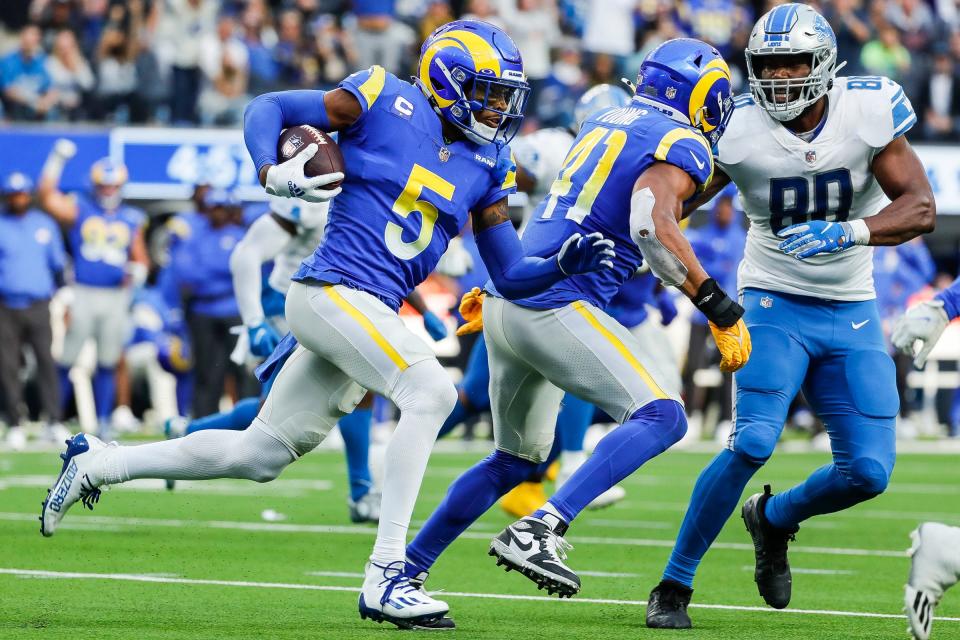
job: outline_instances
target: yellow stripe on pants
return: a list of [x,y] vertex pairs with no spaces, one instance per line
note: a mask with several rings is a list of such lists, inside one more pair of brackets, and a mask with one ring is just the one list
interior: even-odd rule
[[323,290],[334,302],[357,322],[402,372],[409,366],[405,360],[366,316],[349,302],[331,286],[323,286]]
[[582,301],[577,301],[572,305],[575,310],[614,347],[638,374],[654,395],[659,399],[665,399],[669,398],[637,359],[615,334],[610,331],[593,315]]

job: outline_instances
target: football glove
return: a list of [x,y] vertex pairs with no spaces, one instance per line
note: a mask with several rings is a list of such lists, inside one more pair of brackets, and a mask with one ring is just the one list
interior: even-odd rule
[[434,341],[440,341],[447,337],[448,334],[447,329],[442,320],[434,313],[430,311],[425,311],[422,316],[424,327],[427,332]]
[[456,330],[456,336],[463,336],[482,331],[483,327],[482,307],[486,294],[478,287],[474,287],[472,290],[463,295],[459,307],[460,314],[467,322]]
[[265,321],[260,323],[247,329],[248,333],[250,354],[260,357],[267,357],[272,353],[279,343],[281,338],[274,328]]
[[709,321],[709,326],[721,355],[720,369],[725,373],[733,373],[745,365],[749,359],[752,349],[750,334],[742,318],[731,326],[724,329]]
[[812,221],[787,227],[778,232],[777,236],[786,239],[779,244],[779,249],[787,255],[794,255],[799,261],[823,253],[836,253],[847,249],[855,244],[855,237],[852,226],[846,222],[829,222],[817,220]]
[[[891,338],[892,344],[903,353],[914,356],[914,363],[917,368],[923,367],[931,351],[936,344],[949,322],[943,301],[938,299],[933,299],[917,305],[911,308],[895,323]],[[916,341],[920,342],[919,349],[915,349]]]
[[265,189],[268,194],[290,198],[295,197],[306,201],[315,203],[328,201],[336,196],[342,191],[342,186],[334,189],[322,189],[323,186],[342,180],[345,175],[341,172],[337,172],[310,177],[306,177],[304,173],[304,166],[317,152],[319,147],[316,143],[312,143],[292,158],[284,162],[270,167],[267,171]]
[[573,234],[565,241],[557,255],[558,264],[562,273],[567,276],[595,271],[605,268],[609,269],[613,268],[614,244],[612,240],[605,239],[602,233],[596,232],[584,236],[579,233]]

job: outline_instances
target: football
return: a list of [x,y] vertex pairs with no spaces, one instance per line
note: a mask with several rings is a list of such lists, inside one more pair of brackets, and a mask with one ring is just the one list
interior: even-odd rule
[[[319,147],[317,153],[304,165],[304,175],[309,177],[336,172],[345,172],[343,156],[336,142],[326,133],[310,125],[300,125],[285,129],[281,132],[278,142],[278,161],[282,163],[288,160],[312,143],[316,143]],[[341,185],[342,180],[322,187],[326,189],[334,189]]]

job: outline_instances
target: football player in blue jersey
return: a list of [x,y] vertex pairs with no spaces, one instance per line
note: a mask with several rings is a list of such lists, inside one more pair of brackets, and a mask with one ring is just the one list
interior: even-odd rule
[[[485,23],[466,20],[445,24],[424,41],[415,83],[405,82],[376,66],[348,77],[333,91],[293,91],[261,96],[249,104],[245,116],[245,140],[268,193],[318,202],[333,198],[324,242],[301,266],[288,293],[285,311],[294,337],[285,338],[273,355],[284,364],[258,416],[246,431],[203,431],[183,438],[136,447],[114,447],[78,434],[69,445],[63,468],[43,508],[41,533],[51,536],[68,508],[80,501],[91,505],[99,496],[99,487],[138,478],[200,479],[234,477],[267,481],[320,443],[338,419],[351,411],[367,390],[383,395],[399,407],[401,416],[386,451],[384,489],[378,533],[359,599],[360,616],[405,627],[443,625],[448,607],[410,582],[404,571],[405,537],[432,444],[457,395],[432,349],[408,330],[397,314],[401,300],[432,271],[449,243],[471,216],[480,252],[498,292],[516,299],[532,295],[576,274],[610,270],[616,255],[602,233],[567,227],[565,239],[528,257],[507,216],[507,195],[516,189],[507,143],[520,126],[528,90],[518,48],[503,31]],[[282,128],[306,123],[340,134],[339,143],[348,172],[306,178],[303,165],[318,150],[315,144],[278,166],[275,148]],[[324,189],[342,179],[343,188]]]
[[787,555],[788,544],[805,519],[843,510],[881,494],[887,487],[895,461],[895,420],[899,407],[894,364],[886,349],[873,286],[871,245],[897,245],[934,229],[936,204],[923,167],[904,135],[918,120],[903,89],[885,77],[838,77],[836,36],[827,21],[810,6],[791,2],[775,7],[756,22],[746,49],[750,94],[738,97],[726,133],[713,150],[719,168],[712,187],[686,205],[690,212],[731,181],[738,187],[750,225],[738,279],[747,323],[756,343],[756,356],[735,377],[736,398],[735,423],[725,447],[699,476],[663,578],[650,595],[646,621],[651,628],[690,628],[687,610],[698,565],[738,503],[746,484],[773,454],[793,399],[800,390],[826,425],[834,459],[788,490],[772,496],[769,485],[742,504],[741,514],[755,548],[755,583],[766,604],[784,609],[791,599],[792,581]]
[[122,355],[128,332],[131,290],[145,282],[149,262],[144,236],[146,214],[141,210],[122,203],[121,189],[127,178],[126,167],[107,158],[99,160],[90,169],[91,193],[64,194],[57,188],[63,167],[75,152],[75,145],[62,138],[56,144],[44,166],[38,188],[38,198],[41,206],[66,228],[67,245],[73,260],[74,280],[74,301],[59,363],[62,407],[70,400],[72,387],[68,374],[86,341],[93,337],[97,348],[97,367],[92,379],[95,408],[101,434],[105,437],[116,394],[115,369]]
[[570,596],[579,590],[580,578],[564,564],[566,527],[591,501],[681,438],[687,427],[678,389],[666,387],[662,363],[645,362],[637,338],[603,311],[616,292],[644,261],[663,283],[680,288],[711,321],[726,370],[740,368],[750,356],[750,337],[741,319],[743,311],[702,268],[678,226],[684,202],[709,185],[713,171],[711,148],[722,134],[732,108],[728,67],[714,48],[694,39],[668,40],[650,53],[641,65],[635,95],[628,107],[606,109],[587,118],[548,195],[539,205],[524,234],[522,243],[529,254],[551,254],[571,231],[601,232],[618,243],[614,268],[564,279],[540,294],[513,301],[504,300],[496,282],[488,284],[486,296],[475,295],[460,307],[466,319],[482,323],[489,353],[491,402],[497,451],[457,478],[447,495],[407,549],[407,573],[420,584],[441,552],[502,495],[530,474],[551,449],[559,404],[565,390],[599,407],[622,424],[600,442],[594,453],[535,515],[512,524],[493,540],[489,553],[551,591]]

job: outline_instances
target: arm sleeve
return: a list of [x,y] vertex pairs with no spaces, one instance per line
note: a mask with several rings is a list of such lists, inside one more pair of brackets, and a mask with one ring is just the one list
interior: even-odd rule
[[261,280],[261,267],[263,263],[274,258],[292,238],[281,226],[268,214],[257,219],[231,254],[230,267],[235,295],[244,325],[253,326],[263,321],[264,313],[261,302],[262,285]]
[[277,164],[277,141],[282,130],[287,127],[304,124],[310,124],[325,131],[330,127],[323,98],[325,92],[317,90],[296,90],[263,94],[253,99],[248,105],[244,113],[244,140],[258,173],[264,164]]
[[960,277],[946,289],[937,294],[935,298],[944,302],[944,310],[947,314],[948,318],[952,320],[960,316]]
[[504,222],[479,233],[476,237],[478,250],[493,283],[499,293],[509,299],[517,299],[527,297],[543,291],[565,277],[559,267],[557,256],[545,258],[526,256],[522,245],[511,222]]

